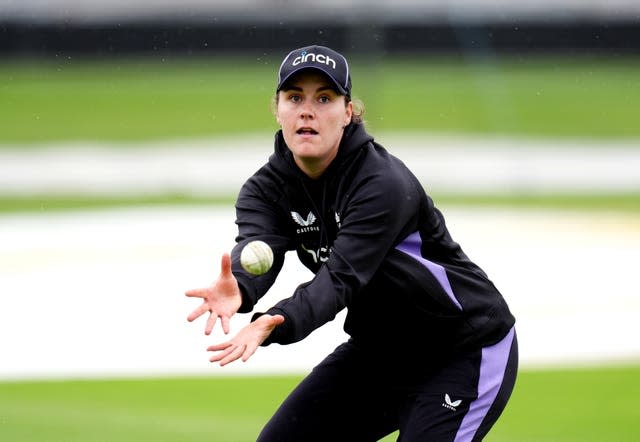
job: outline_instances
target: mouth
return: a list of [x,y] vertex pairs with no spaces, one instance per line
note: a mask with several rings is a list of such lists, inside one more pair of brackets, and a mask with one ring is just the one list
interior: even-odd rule
[[300,128],[295,132],[299,135],[317,135],[318,133],[317,131],[312,128],[306,127],[301,127],[303,128]]

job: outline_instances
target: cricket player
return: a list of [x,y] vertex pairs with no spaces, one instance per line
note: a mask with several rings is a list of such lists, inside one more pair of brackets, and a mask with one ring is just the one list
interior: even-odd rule
[[[515,320],[503,296],[485,272],[470,259],[448,231],[444,217],[408,166],[385,149],[364,129],[363,108],[353,101],[351,75],[346,57],[329,48],[315,45],[293,50],[284,57],[276,78],[275,117],[280,127],[275,136],[274,149],[267,161],[241,188],[236,204],[238,233],[234,250],[222,257],[222,273],[212,286],[188,291],[186,296],[202,298],[203,303],[188,316],[189,322],[208,313],[205,331],[209,335],[218,319],[225,333],[229,333],[229,319],[236,313],[248,313],[276,280],[287,251],[295,251],[301,262],[315,274],[310,281],[302,282],[292,294],[263,312],[253,312],[252,321],[227,340],[210,345],[211,361],[224,365],[240,359],[246,362],[259,347],[297,343],[346,309],[344,328],[349,338],[318,364],[286,398],[256,438],[259,442],[376,441],[399,429],[398,441],[481,441],[493,426],[508,403],[516,380],[518,357]],[[243,269],[239,259],[244,246],[255,239],[265,242],[273,250],[273,263],[264,274],[255,275]]]

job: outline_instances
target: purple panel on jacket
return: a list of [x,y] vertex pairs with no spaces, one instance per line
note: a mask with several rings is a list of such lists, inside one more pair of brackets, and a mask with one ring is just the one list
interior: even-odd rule
[[421,238],[419,232],[415,232],[407,237],[404,241],[399,244],[396,248],[417,260],[427,268],[434,276],[445,291],[451,300],[457,307],[458,309],[462,310],[462,306],[457,299],[454,294],[447,276],[446,271],[443,266],[430,261],[422,257],[421,252]]

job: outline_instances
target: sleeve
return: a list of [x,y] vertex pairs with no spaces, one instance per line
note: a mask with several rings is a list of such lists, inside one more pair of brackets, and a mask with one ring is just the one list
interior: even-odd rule
[[[278,193],[268,190],[276,187],[257,173],[243,185],[236,202],[236,223],[238,227],[238,234],[236,238],[236,244],[231,252],[232,264],[232,271],[237,280],[243,299],[239,312],[244,313],[250,312],[259,299],[266,293],[273,284],[283,265],[286,251],[291,249],[290,238],[284,233],[285,225],[277,207]],[[274,259],[271,269],[263,275],[255,276],[245,271],[240,264],[240,255],[243,248],[247,243],[254,240],[261,240],[265,242],[272,248]]]
[[353,190],[343,213],[341,227],[331,249],[330,257],[311,281],[298,287],[291,297],[283,300],[266,312],[270,314],[282,314],[286,321],[276,328],[263,345],[272,343],[287,344],[301,340],[317,328],[330,321],[344,308],[350,305],[351,301],[370,281],[391,249],[395,246],[398,239],[416,227],[411,224],[419,210],[419,194],[411,177],[393,170],[379,170],[374,174],[364,179]]

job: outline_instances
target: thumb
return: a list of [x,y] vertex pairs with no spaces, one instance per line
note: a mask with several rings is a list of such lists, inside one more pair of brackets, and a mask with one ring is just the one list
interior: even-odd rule
[[279,315],[273,315],[271,319],[271,324],[275,326],[283,324],[285,320],[284,316],[277,314]]
[[221,277],[224,278],[232,276],[231,267],[232,267],[230,255],[228,253],[224,253],[221,260]]

